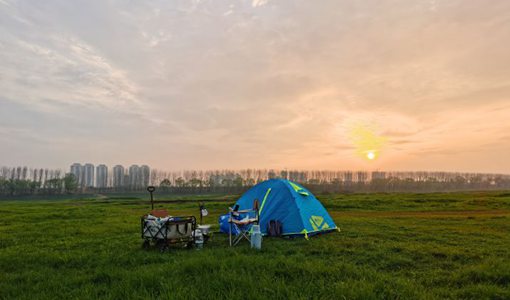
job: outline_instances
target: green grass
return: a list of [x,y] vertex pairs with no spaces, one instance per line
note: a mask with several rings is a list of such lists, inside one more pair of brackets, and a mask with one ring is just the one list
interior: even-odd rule
[[[226,235],[215,234],[212,242],[202,250],[173,249],[166,253],[141,250],[139,218],[149,207],[138,199],[112,198],[47,201],[0,201],[0,299],[94,299],[98,298],[129,299],[163,298],[170,299],[430,299],[454,298],[475,299],[510,299],[510,193],[484,193],[418,194],[318,195],[342,231],[309,239],[264,239],[262,251],[251,250],[247,242],[235,248],[228,248]],[[215,196],[200,198],[217,201],[206,204],[211,213],[205,221],[216,225],[217,218],[236,197]],[[197,203],[157,204],[177,215],[197,214]]]

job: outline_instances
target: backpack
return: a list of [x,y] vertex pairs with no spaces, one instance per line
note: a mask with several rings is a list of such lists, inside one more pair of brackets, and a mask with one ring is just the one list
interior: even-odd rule
[[268,226],[268,236],[279,237],[282,235],[282,223],[277,220],[270,220]]

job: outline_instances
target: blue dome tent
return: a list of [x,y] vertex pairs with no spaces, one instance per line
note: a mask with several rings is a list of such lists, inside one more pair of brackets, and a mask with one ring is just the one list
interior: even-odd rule
[[[240,210],[249,209],[253,208],[254,200],[259,200],[259,211],[260,229],[263,234],[267,235],[268,229],[269,221],[273,220],[277,220],[282,223],[282,234],[287,236],[300,235],[308,238],[308,236],[337,230],[337,227],[324,207],[311,192],[296,183],[282,179],[271,179],[258,184],[253,187],[241,196],[241,197],[236,203]],[[223,222],[228,220],[220,217],[220,226],[222,229],[227,228]]]

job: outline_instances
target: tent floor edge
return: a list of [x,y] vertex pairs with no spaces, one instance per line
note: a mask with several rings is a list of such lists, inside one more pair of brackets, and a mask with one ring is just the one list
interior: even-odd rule
[[297,233],[288,233],[282,234],[282,237],[294,237],[301,236],[306,237],[304,238],[308,240],[311,237],[321,234],[337,232],[340,232],[340,229],[337,227],[333,228],[331,228],[326,230],[308,231],[304,231]]

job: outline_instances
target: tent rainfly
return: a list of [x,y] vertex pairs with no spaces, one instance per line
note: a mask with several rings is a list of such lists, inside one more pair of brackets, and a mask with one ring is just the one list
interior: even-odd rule
[[282,235],[291,236],[303,236],[307,238],[312,235],[339,230],[324,207],[312,193],[298,184],[285,179],[272,179],[259,183],[246,192],[241,197],[236,203],[240,210],[253,208],[254,200],[258,200],[260,204],[259,213],[261,233],[267,235],[270,220],[277,220],[282,223]]

